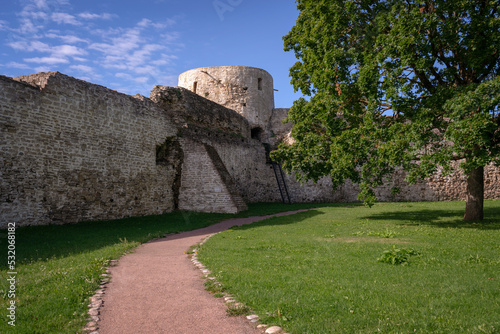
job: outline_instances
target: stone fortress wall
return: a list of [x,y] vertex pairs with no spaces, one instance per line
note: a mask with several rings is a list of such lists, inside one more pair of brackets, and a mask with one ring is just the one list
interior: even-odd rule
[[16,222],[21,225],[70,222],[162,213],[174,209],[171,183],[174,177],[174,170],[169,166],[155,164],[155,146],[170,136],[175,136],[177,131],[165,112],[151,101],[118,93],[101,86],[89,84],[58,73],[44,73],[12,79],[0,76],[0,176],[0,222],[4,225],[8,222]]
[[[264,142],[275,148],[279,141],[289,138],[291,124],[282,124],[288,109],[274,109],[272,78],[265,70],[240,66],[197,68],[180,75],[178,87],[155,86],[149,97],[127,95],[55,72],[42,73],[14,78],[0,76],[0,227],[5,227],[8,222],[17,222],[18,226],[111,219],[164,213],[177,209],[210,212],[236,212],[246,209],[246,203],[281,201],[272,166],[266,157]],[[449,177],[436,176],[411,187],[402,182],[403,175],[398,175],[392,183],[379,189],[380,200],[404,201],[465,199],[465,178],[459,172]],[[347,183],[334,192],[327,177],[316,184],[308,183],[300,186],[291,175],[286,178],[292,202],[356,202],[357,186]],[[485,172],[485,198],[500,198],[500,168],[488,166]],[[392,198],[389,190],[393,184],[402,187],[401,193]]]

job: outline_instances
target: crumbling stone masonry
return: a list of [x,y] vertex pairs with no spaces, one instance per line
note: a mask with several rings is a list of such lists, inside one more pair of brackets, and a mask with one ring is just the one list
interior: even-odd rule
[[[177,209],[211,212],[237,212],[245,209],[248,202],[281,201],[273,170],[266,157],[265,142],[273,148],[282,140],[289,140],[291,125],[282,123],[289,109],[274,109],[272,77],[264,70],[239,66],[197,68],[180,75],[179,87],[155,86],[149,97],[127,95],[55,72],[34,74],[15,78],[0,76],[0,227],[5,227],[8,222],[17,222],[18,226],[111,219],[164,213]],[[379,195],[382,200],[442,200],[465,199],[465,178],[459,172],[449,177],[437,176],[413,186],[403,183],[403,174],[397,175],[392,184],[380,188]],[[300,185],[289,174],[286,178],[293,202],[356,201],[357,186],[347,183],[334,192],[327,177],[316,184],[308,183]],[[500,198],[500,168],[487,166],[485,173],[485,198]],[[393,197],[389,192],[393,184],[401,186],[401,193]]]
[[103,87],[71,78],[56,72],[33,75],[12,79],[0,76],[0,127],[1,131],[0,148],[0,220],[2,224],[14,221],[21,225],[71,222],[162,213],[174,209],[172,183],[176,171],[170,166],[156,163],[156,146],[167,138],[176,135],[177,130],[164,111],[151,101],[118,93]]

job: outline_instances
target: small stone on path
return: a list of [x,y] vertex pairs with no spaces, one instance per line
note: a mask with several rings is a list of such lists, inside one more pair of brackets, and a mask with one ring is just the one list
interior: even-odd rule
[[269,328],[264,332],[267,334],[277,334],[282,332],[282,328],[278,326],[273,326]]
[[95,316],[99,315],[99,310],[96,308],[91,308],[88,312],[89,315],[91,316]]

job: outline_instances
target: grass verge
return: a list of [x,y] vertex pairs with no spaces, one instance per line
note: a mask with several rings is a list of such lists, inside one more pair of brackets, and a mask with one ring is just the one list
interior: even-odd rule
[[208,226],[227,218],[261,215],[317,206],[319,204],[297,204],[293,205],[271,204],[254,204],[249,206],[249,210],[237,215],[223,214],[209,214],[189,212],[176,212],[163,215],[137,218],[130,218],[112,221],[88,222],[70,225],[39,226],[19,228],[15,230],[16,252],[16,282],[15,301],[16,311],[15,328],[8,325],[7,308],[10,302],[7,263],[7,230],[0,230],[0,290],[2,297],[0,301],[0,333],[48,334],[53,333],[81,333],[86,322],[88,298],[92,295],[99,285],[100,277],[110,260],[119,258],[123,254],[131,251],[140,244],[155,238],[161,237],[168,233],[176,233]]
[[273,218],[246,226],[236,227],[212,237],[199,249],[198,258],[209,268],[225,290],[257,313],[264,323],[283,326],[289,333],[461,333],[500,333],[500,201],[485,201],[485,220],[480,223],[465,223],[463,219],[464,202],[410,203],[380,203],[371,208],[350,206],[317,209],[291,216]]

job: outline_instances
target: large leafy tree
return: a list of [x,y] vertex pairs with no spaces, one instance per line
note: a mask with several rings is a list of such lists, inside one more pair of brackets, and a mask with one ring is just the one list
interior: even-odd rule
[[360,198],[371,204],[375,200],[374,189],[383,184],[399,167],[407,171],[407,179],[410,183],[439,171],[446,173],[452,172],[453,161],[460,161],[460,166],[467,176],[467,201],[464,220],[479,220],[483,218],[484,180],[484,166],[492,162],[500,163],[500,113],[498,108],[500,99],[500,35],[499,0],[297,0],[300,13],[296,24],[284,38],[285,50],[294,52],[298,60],[290,70],[292,85],[310,98],[295,101],[287,120],[295,123],[291,133],[296,142],[290,145],[283,144],[272,154],[275,159],[283,161],[285,170],[297,172],[299,179],[316,179],[330,174],[335,187],[349,179],[361,186]]

